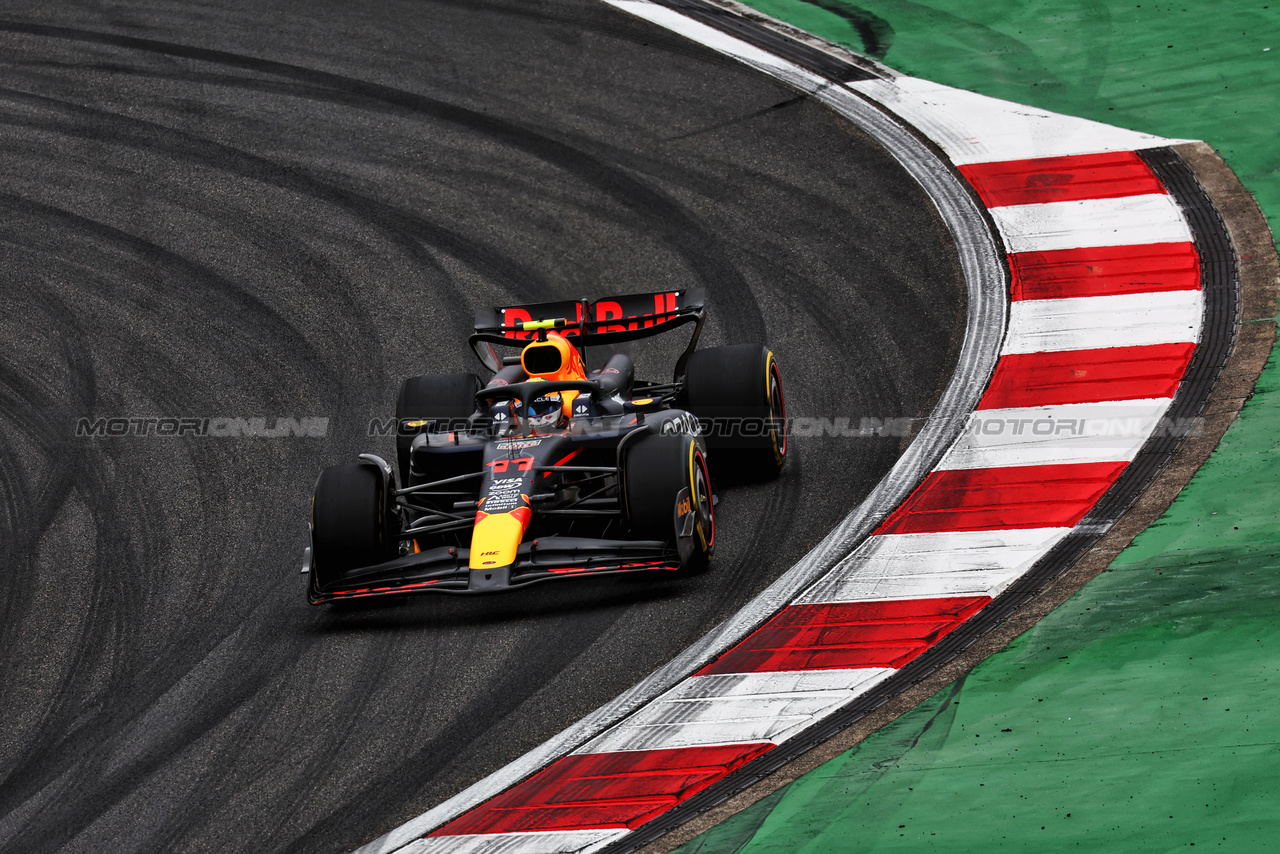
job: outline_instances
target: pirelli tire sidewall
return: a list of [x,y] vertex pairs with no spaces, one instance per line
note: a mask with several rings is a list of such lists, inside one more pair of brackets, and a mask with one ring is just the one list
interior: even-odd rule
[[731,476],[752,479],[769,479],[778,475],[785,464],[788,448],[785,400],[778,361],[772,351],[762,345],[742,344],[697,350],[689,359],[678,404],[695,415],[701,423],[705,439],[714,459],[717,477]]
[[623,514],[631,537],[643,540],[661,540],[672,544],[680,553],[681,569],[696,569],[706,565],[713,555],[715,543],[715,519],[706,449],[701,439],[689,433],[660,434],[652,431],[626,442],[622,450],[620,465]]

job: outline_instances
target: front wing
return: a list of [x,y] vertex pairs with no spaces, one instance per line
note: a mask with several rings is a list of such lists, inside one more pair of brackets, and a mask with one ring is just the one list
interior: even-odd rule
[[407,555],[382,563],[348,571],[335,583],[319,588],[312,567],[311,548],[305,549],[302,572],[310,575],[308,594],[312,604],[376,596],[430,592],[468,594],[506,591],[546,580],[658,570],[677,571],[680,565],[678,550],[663,541],[636,541],[578,538],[551,536],[520,544],[515,563],[505,567],[474,570],[468,568],[470,552],[468,548],[442,547]]

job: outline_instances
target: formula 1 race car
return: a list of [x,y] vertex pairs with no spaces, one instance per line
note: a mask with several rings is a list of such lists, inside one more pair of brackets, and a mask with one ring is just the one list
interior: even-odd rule
[[[757,480],[778,475],[787,455],[786,415],[778,364],[763,345],[737,345],[695,350],[704,320],[704,291],[694,290],[507,307],[478,311],[470,346],[494,376],[484,387],[472,373],[417,376],[403,382],[396,405],[399,487],[393,466],[374,454],[324,469],[316,482],[311,511],[311,545],[303,556],[311,603],[412,592],[485,592],[512,589],[548,579],[654,570],[675,571],[707,564],[716,544],[710,456],[718,470]],[[696,324],[669,383],[638,381],[630,355],[614,353],[596,370],[586,369],[587,347],[614,345],[662,333],[689,323]]]

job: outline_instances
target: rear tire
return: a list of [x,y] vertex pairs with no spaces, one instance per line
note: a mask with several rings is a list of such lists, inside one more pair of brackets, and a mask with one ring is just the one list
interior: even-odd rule
[[350,463],[326,467],[316,482],[312,505],[312,581],[320,590],[338,581],[349,570],[390,560],[397,556],[398,540],[394,514],[388,492],[392,484],[384,483],[382,472],[374,465],[363,463]]
[[[397,427],[396,432],[397,454],[400,482],[406,486],[412,485],[410,478],[410,449],[417,434],[437,427],[438,421],[459,421],[467,418],[476,411],[475,394],[481,387],[478,377],[470,372],[419,376],[406,379],[401,385],[397,399],[396,410]],[[429,423],[414,427],[406,427],[405,421],[425,421]]]
[[733,474],[749,480],[763,480],[777,477],[785,463],[788,447],[785,403],[777,360],[768,348],[758,345],[743,344],[711,348],[693,353],[687,364],[683,387],[677,403],[704,422],[707,445],[716,460],[718,476]]
[[[681,569],[699,570],[708,563],[714,551],[714,512],[709,473],[701,443],[689,434],[661,435],[647,434],[628,442],[624,448],[621,467],[624,515],[633,538],[645,540],[660,540],[677,545],[681,555]],[[679,515],[682,509],[693,514],[692,529],[687,536],[681,536],[686,517]],[[682,494],[689,500],[689,506],[680,508]]]

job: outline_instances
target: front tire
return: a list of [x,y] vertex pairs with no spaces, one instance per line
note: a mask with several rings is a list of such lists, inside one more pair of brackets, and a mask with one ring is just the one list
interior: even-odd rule
[[714,551],[715,531],[714,511],[709,471],[701,442],[689,434],[663,435],[645,434],[625,444],[621,464],[624,515],[633,538],[645,540],[661,540],[675,545],[680,554],[681,570],[697,570],[707,565]]
[[337,582],[349,570],[390,560],[397,556],[398,548],[397,528],[390,493],[394,487],[394,480],[388,483],[377,466],[365,463],[349,463],[326,467],[317,479],[312,504],[312,582],[319,591]]

